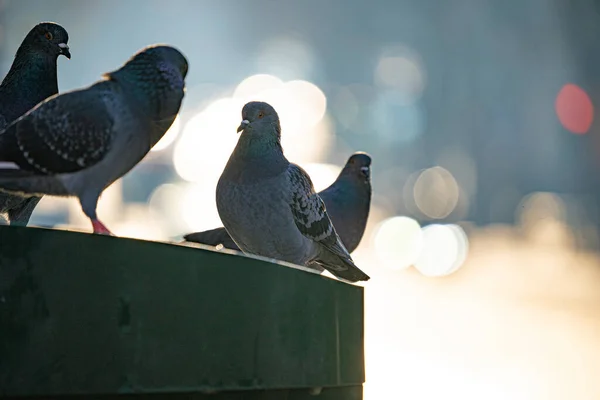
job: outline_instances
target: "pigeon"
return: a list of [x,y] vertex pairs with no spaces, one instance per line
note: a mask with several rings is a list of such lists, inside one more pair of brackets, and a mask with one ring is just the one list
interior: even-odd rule
[[299,166],[288,161],[284,155],[281,143],[281,128],[278,115],[272,106],[263,102],[249,102],[242,109],[242,121],[237,131],[242,133],[217,183],[216,196],[217,210],[227,232],[243,252],[276,259],[304,266],[317,265],[328,270],[337,277],[350,282],[368,280],[369,276],[359,269],[342,243],[328,215],[323,201],[315,191],[309,175]]
[[[324,202],[330,218],[347,250],[351,253],[357,248],[363,236],[370,208],[371,192],[372,193],[370,175],[371,157],[363,152],[356,152],[351,156],[335,181],[327,188],[318,194]],[[199,232],[191,233],[184,236],[185,241],[215,246],[221,245],[226,248],[239,251],[240,249],[231,238],[223,226],[215,229]]]
[[19,169],[0,169],[0,190],[26,195],[78,196],[84,214],[91,220],[94,233],[112,234],[98,218],[96,212],[98,199],[105,188],[124,175],[138,163],[161,138],[171,125],[179,111],[184,95],[188,64],[184,55],[174,48],[166,45],[157,45],[145,48],[134,55],[118,70],[105,74],[103,79],[86,88],[72,91],[50,97],[16,120],[0,133],[0,160],[16,163]]
[[[0,85],[0,130],[42,101],[58,92],[57,75],[57,60],[60,55],[71,58],[68,42],[68,32],[61,26],[51,22],[42,22],[35,26],[27,35],[18,49],[12,65],[8,73]],[[0,193],[0,214],[7,213],[11,225],[27,225],[33,211],[41,197],[33,197],[25,198],[20,196]]]

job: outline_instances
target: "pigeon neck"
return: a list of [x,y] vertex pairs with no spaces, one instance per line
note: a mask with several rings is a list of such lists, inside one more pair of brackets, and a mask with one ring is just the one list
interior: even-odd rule
[[334,183],[326,189],[319,193],[322,199],[325,201],[327,209],[339,235],[348,251],[352,252],[358,245],[363,235],[366,225],[370,208],[371,192],[371,187],[370,183],[342,173]]
[[242,133],[237,145],[232,154],[223,175],[227,179],[240,182],[249,182],[272,177],[277,176],[282,173],[289,166],[289,162],[285,157],[279,140],[274,138],[256,137],[246,133]]
[[266,153],[283,156],[283,151],[279,137],[264,135],[259,136],[247,133],[242,133],[234,152],[244,158],[262,158]]
[[[145,70],[135,69],[130,70],[126,67],[106,75],[109,79],[118,83],[132,99],[137,106],[137,109],[149,119],[152,123],[152,129],[149,133],[152,146],[158,142],[171,125],[178,114],[184,94],[183,81],[178,81],[174,80],[169,76],[156,72],[147,68]],[[139,79],[141,75],[144,79]]]
[[1,109],[0,111],[8,121],[12,121],[31,109],[37,104],[48,97],[58,93],[57,72],[57,61],[55,57],[39,53],[28,52],[22,47],[18,50],[14,61],[8,73],[0,85],[0,90],[2,97],[11,99],[10,104],[0,104]]
[[370,180],[365,176],[358,171],[356,166],[353,166],[348,163],[343,167],[336,180],[336,181],[345,182],[359,186],[370,187]]
[[[140,81],[137,75],[131,74],[123,68],[114,72],[107,74],[108,77],[126,89],[126,93],[134,97],[137,104],[146,111],[154,111],[157,107],[154,100],[155,96],[148,92],[152,89],[152,84],[144,85],[145,81],[140,84]],[[151,82],[151,79],[147,80]]]
[[327,188],[323,190],[323,192],[338,193],[337,197],[347,202],[351,202],[365,196],[370,196],[371,190],[370,182],[366,181],[361,177],[357,177],[354,173],[346,173],[343,169],[342,171],[335,181]]

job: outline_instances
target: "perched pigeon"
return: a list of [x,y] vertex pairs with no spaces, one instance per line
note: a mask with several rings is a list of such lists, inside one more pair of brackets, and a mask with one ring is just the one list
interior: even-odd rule
[[[370,172],[371,158],[367,153],[357,152],[350,157],[335,182],[326,189],[318,194],[324,202],[329,216],[345,247],[351,253],[356,249],[362,238],[365,229],[370,207],[371,191]],[[219,228],[185,235],[184,239],[189,242],[195,242],[213,246],[222,245],[226,248],[240,250],[224,228]]]
[[87,88],[73,91],[54,96],[41,103],[11,124],[0,135],[0,161],[14,162],[20,169],[0,169],[0,189],[25,195],[77,196],[86,215],[91,220],[95,233],[111,234],[98,219],[96,213],[97,202],[103,190],[134,167],[162,137],[174,120],[179,110],[184,94],[184,81],[188,68],[187,59],[177,50],[168,46],[153,46],[144,49],[136,54],[119,69],[105,75],[104,79]]
[[[68,44],[68,34],[62,26],[49,22],[44,22],[35,26],[27,35],[18,49],[12,65],[8,73],[0,85],[0,130],[42,101],[58,92],[57,75],[57,58],[61,55],[71,58]],[[33,197],[25,198],[20,196],[0,193],[0,214],[8,212],[8,217],[11,224],[27,225],[33,210],[42,197]]]
[[328,270],[339,278],[354,282],[370,278],[355,265],[340,239],[325,209],[323,201],[315,191],[309,176],[303,169],[287,160],[284,155],[280,140],[281,129],[277,113],[269,104],[262,102],[250,102],[243,107],[242,114],[243,120],[238,130],[243,132],[217,184],[216,199],[219,215],[227,231],[242,251],[302,265],[317,265]]

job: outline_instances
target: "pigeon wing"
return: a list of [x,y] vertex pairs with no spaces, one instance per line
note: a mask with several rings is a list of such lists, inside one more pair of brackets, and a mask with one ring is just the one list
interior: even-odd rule
[[[104,100],[109,94],[88,89],[51,97],[12,123],[0,136],[9,135],[0,141],[0,145],[9,147],[9,158],[23,169],[45,174],[72,173],[89,167],[100,161],[111,148],[112,131],[115,120],[107,108]],[[6,148],[1,152],[6,154]]]
[[[302,168],[294,164],[290,164],[288,171],[292,193],[292,201],[290,205],[296,226],[304,236],[322,245],[328,250],[346,262],[354,265],[347,251],[344,247],[327,213],[324,202],[315,191],[309,176]],[[339,265],[340,270],[345,270],[344,266]]]

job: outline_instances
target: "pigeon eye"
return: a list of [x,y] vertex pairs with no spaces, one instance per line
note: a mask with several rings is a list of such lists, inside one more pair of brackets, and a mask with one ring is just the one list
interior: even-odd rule
[[263,118],[264,116],[264,112],[262,111],[260,111],[257,116],[259,119]]
[[52,33],[48,32],[45,33],[45,38],[49,40],[52,40],[53,38],[53,37]]

